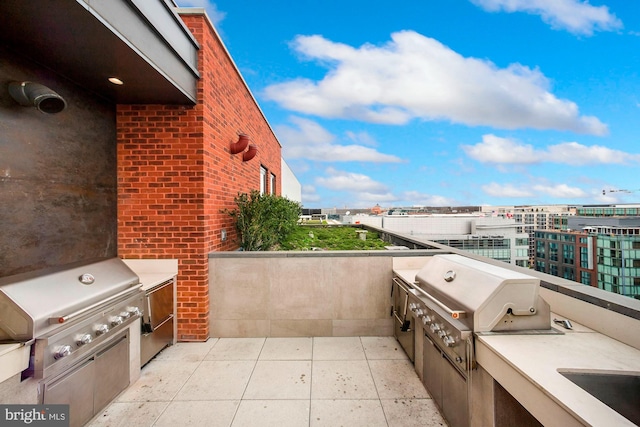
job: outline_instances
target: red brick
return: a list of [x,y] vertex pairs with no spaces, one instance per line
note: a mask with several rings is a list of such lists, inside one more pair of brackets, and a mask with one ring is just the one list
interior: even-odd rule
[[[165,105],[119,105],[117,109],[118,158],[118,252],[122,258],[175,258],[179,260],[177,313],[178,339],[186,341],[205,341],[209,334],[208,252],[237,249],[235,228],[230,217],[219,212],[223,209],[233,209],[235,195],[259,188],[259,172],[261,164],[277,176],[276,192],[280,191],[280,164],[281,148],[274,134],[222,44],[204,16],[190,15],[182,18],[202,47],[198,54],[200,78],[198,85],[198,103],[192,107]],[[230,145],[238,140],[238,133],[246,133],[258,147],[258,155],[249,162],[242,162],[242,154],[230,155]],[[221,241],[221,229],[227,230],[227,241]]]

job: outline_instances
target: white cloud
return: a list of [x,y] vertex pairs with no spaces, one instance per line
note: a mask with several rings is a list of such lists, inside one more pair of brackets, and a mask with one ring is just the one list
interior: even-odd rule
[[497,137],[491,134],[483,135],[482,142],[474,145],[462,145],[461,147],[468,156],[483,163],[504,164],[531,164],[544,162],[564,164],[578,166],[600,164],[623,164],[640,163],[640,155],[628,153],[597,145],[587,146],[574,142],[566,142],[549,146],[544,149],[535,149],[531,144],[524,144],[514,139]]
[[586,146],[573,141],[547,147],[547,161],[553,161],[573,165],[604,164],[623,164],[636,163],[640,162],[640,155],[627,153],[619,150],[615,150],[605,147],[596,145],[592,146]]
[[[402,161],[399,157],[381,153],[372,148],[357,144],[345,145],[336,144],[334,135],[329,132],[317,123],[311,120],[299,117],[291,117],[290,120],[295,126],[280,125],[276,127],[275,131],[283,147],[282,154],[285,159],[305,159],[328,162],[342,162],[351,161],[385,163],[396,163]],[[352,140],[363,141],[367,144],[372,144],[373,139],[366,134],[352,134],[346,136]]]
[[468,125],[483,125],[506,129],[527,128],[569,130],[575,132],[602,135],[607,133],[607,126],[594,117],[581,116],[574,102],[557,98],[549,90],[549,81],[540,71],[516,63],[502,69],[487,60],[464,57],[435,40],[411,31],[403,31],[391,34],[392,41],[382,46],[364,45],[358,48],[330,41],[318,35],[296,37],[291,46],[304,56],[329,68],[329,72],[319,81],[301,78],[267,87],[264,93],[267,98],[290,110],[330,118],[355,119],[375,123],[404,124],[413,119],[434,120],[447,120]]
[[463,144],[462,148],[468,156],[483,163],[508,164],[537,163],[539,160],[539,153],[530,145],[520,143],[511,139],[498,137],[491,134],[487,134],[482,137],[483,141],[473,146]]
[[502,184],[494,182],[482,186],[482,190],[489,196],[505,198],[544,198],[549,197],[559,199],[574,199],[589,197],[591,194],[577,187],[572,187],[566,184],[552,184],[544,182],[538,183],[528,183],[516,184],[508,183]]
[[407,191],[401,194],[401,199],[407,202],[407,204],[411,204],[421,206],[454,206],[458,203],[454,199],[442,196],[434,195],[423,193],[416,191]]
[[367,132],[360,132],[346,131],[345,136],[350,140],[363,145],[370,146],[374,147],[378,145],[374,138],[370,136]]
[[527,197],[532,197],[534,194],[528,189],[524,186],[516,186],[512,184],[500,184],[494,182],[482,186],[482,190],[488,195],[495,197],[518,198]]
[[305,203],[310,203],[317,202],[321,200],[321,198],[319,194],[317,194],[315,187],[311,185],[302,185],[302,201]]
[[610,13],[607,6],[591,6],[588,1],[572,0],[472,0],[470,1],[488,11],[523,12],[531,14],[540,15],[544,22],[550,24],[552,28],[566,30],[574,34],[585,35],[592,35],[594,31],[611,31],[623,28],[623,24],[615,15]]
[[315,181],[317,185],[325,187],[335,191],[344,191],[368,193],[380,194],[384,194],[388,192],[388,187],[383,183],[373,180],[367,175],[343,171],[338,170],[334,168],[327,168],[326,172],[328,176],[326,177],[317,177]]
[[589,194],[583,190],[579,188],[575,187],[571,187],[565,184],[555,184],[551,185],[537,184],[532,187],[535,192],[539,195],[543,195],[555,198],[562,199],[571,199],[587,197]]

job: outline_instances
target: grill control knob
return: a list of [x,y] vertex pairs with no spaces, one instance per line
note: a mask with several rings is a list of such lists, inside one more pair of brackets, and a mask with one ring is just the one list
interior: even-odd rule
[[432,323],[433,318],[432,320],[432,316],[428,315],[425,315],[423,319],[423,324],[427,325]]
[[409,308],[411,311],[415,311],[417,307],[415,303],[411,303],[409,304]]
[[438,332],[438,336],[443,340],[445,340],[445,337],[447,337],[447,333],[443,330],[441,328]]
[[111,326],[114,327],[122,324],[124,320],[122,316],[118,315],[119,316],[115,316],[110,319]]
[[121,317],[123,319],[129,319],[127,318],[131,317],[131,313],[128,311],[123,311],[119,313],[119,317]]
[[450,336],[446,336],[443,341],[447,347],[454,347],[456,344],[456,339]]
[[135,307],[127,307],[127,309],[126,309],[130,314],[132,316],[142,316],[142,312],[139,308],[134,306]]
[[96,336],[99,336],[105,334],[109,331],[109,329],[108,325],[104,324],[100,324],[95,327],[95,332]]
[[92,338],[91,334],[82,334],[77,340],[77,345],[80,346],[88,344],[92,342]]
[[417,309],[416,312],[415,311],[417,317],[419,318],[423,317],[425,313],[424,312],[422,309]]
[[60,359],[70,355],[72,351],[72,349],[70,345],[63,345],[56,348],[53,354],[54,359]]
[[435,333],[439,331],[440,331],[441,327],[436,323],[432,323],[430,326],[430,328],[431,332]]

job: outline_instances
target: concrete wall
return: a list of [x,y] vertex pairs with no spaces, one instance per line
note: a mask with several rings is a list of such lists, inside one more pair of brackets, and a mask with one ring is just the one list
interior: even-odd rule
[[[0,165],[0,277],[99,257],[116,256],[116,152],[115,105],[75,85],[68,80],[0,45]],[[67,103],[67,108],[58,114],[45,114],[32,107],[22,107],[10,97],[7,87],[10,81],[31,81],[45,85],[63,97]]]
[[393,336],[393,324],[390,316],[391,302],[392,257],[363,251],[358,253],[338,252],[312,254],[285,252],[250,253],[246,252],[210,254],[210,333],[212,337],[356,336],[366,335],[379,336]]

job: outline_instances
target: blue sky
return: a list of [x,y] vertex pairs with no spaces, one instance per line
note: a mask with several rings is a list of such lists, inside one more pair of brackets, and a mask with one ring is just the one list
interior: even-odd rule
[[303,207],[344,208],[412,206],[633,203],[640,199],[640,2],[636,0],[512,0],[334,1],[176,0],[180,6],[204,7],[281,143],[283,156],[303,186]]

